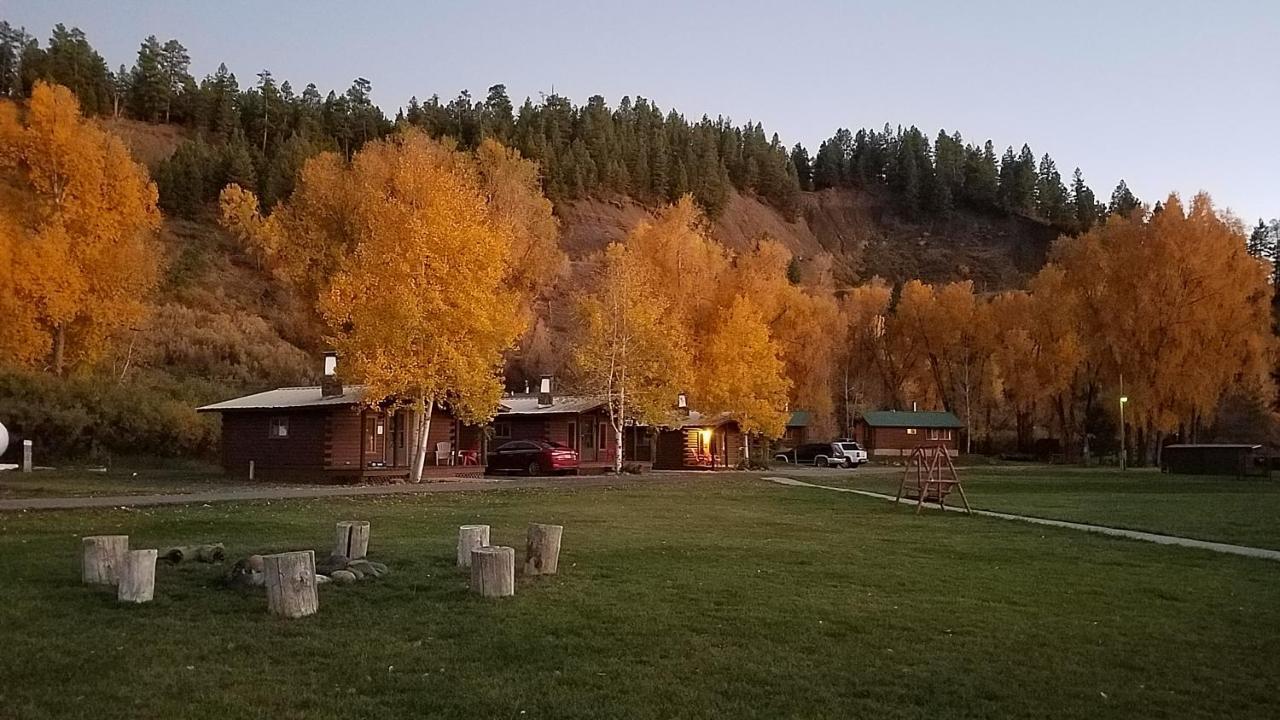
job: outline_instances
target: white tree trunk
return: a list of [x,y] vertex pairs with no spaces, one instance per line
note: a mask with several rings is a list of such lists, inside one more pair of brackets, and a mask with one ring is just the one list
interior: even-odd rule
[[153,600],[156,565],[158,554],[156,548],[127,551],[119,576],[119,583],[117,591],[117,599],[121,602],[144,603]]
[[92,536],[82,538],[83,553],[82,558],[82,579],[85,584],[108,585],[116,585],[128,550],[128,535],[111,535],[109,536]]
[[478,548],[489,546],[490,536],[490,525],[461,525],[459,529],[457,545],[457,566],[461,568],[470,568],[472,560],[472,551]]
[[471,580],[470,587],[472,591],[484,597],[505,597],[514,595],[514,549],[510,547],[496,546],[473,549],[471,560]]
[[411,480],[416,483],[421,482],[426,457],[428,450],[428,438],[434,405],[434,399],[420,398],[417,403],[416,420],[415,424],[419,430],[414,445],[414,455],[411,461]]
[[334,554],[343,556],[351,560],[362,559],[366,557],[370,533],[370,523],[366,521],[341,521],[336,524],[335,545]]
[[557,573],[563,526],[536,523],[529,526],[527,534],[527,548],[525,570],[525,575],[551,575]]
[[264,577],[269,613],[283,617],[296,618],[314,614],[318,609],[318,597],[315,571],[314,550],[263,555]]

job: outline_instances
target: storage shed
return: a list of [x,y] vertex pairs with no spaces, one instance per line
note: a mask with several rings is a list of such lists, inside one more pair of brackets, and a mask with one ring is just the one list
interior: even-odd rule
[[1261,444],[1248,444],[1215,443],[1211,444],[1174,444],[1163,447],[1161,458],[1161,471],[1175,474],[1216,475],[1234,476],[1240,478],[1252,475],[1269,475],[1269,465]]

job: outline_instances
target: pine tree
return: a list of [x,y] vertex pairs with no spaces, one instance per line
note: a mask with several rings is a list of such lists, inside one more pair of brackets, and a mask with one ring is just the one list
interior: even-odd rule
[[1127,217],[1142,207],[1142,203],[1129,189],[1125,181],[1121,179],[1112,194],[1107,213]]
[[1081,170],[1077,167],[1073,173],[1069,211],[1075,223],[1077,229],[1081,232],[1088,232],[1096,222],[1098,218],[1096,199],[1091,189],[1084,183]]
[[1036,210],[1040,217],[1052,223],[1061,224],[1068,222],[1069,218],[1067,210],[1067,191],[1051,157],[1046,153],[1041,159],[1038,172],[1036,186]]
[[794,169],[799,185],[802,190],[809,191],[813,189],[813,169],[808,152],[799,142],[793,148],[790,155],[790,160]]
[[192,81],[188,72],[190,61],[189,54],[184,46],[176,40],[170,39],[161,47],[159,59],[160,70],[165,82],[164,93],[164,119],[166,123],[170,122],[172,109],[176,98]]
[[135,64],[131,72],[129,106],[133,117],[154,122],[159,120],[164,112],[168,101],[170,86],[163,65],[163,49],[156,37],[152,35],[147,37],[140,47]]

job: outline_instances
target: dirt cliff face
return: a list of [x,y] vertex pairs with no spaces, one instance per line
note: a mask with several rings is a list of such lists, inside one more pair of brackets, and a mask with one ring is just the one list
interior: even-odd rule
[[[800,216],[793,222],[753,196],[733,192],[724,212],[713,224],[713,236],[733,252],[747,250],[763,235],[784,243],[804,263],[828,254],[837,282],[849,286],[877,276],[896,282],[917,278],[932,282],[972,279],[979,291],[995,291],[1021,286],[1043,264],[1057,232],[1043,223],[1022,216],[978,213],[959,208],[947,217],[913,222],[894,212],[886,195],[853,189],[833,189],[804,194]],[[651,210],[627,197],[573,201],[556,207],[562,224],[562,246],[572,259],[582,261],[611,242],[623,239],[631,227],[650,216]]]

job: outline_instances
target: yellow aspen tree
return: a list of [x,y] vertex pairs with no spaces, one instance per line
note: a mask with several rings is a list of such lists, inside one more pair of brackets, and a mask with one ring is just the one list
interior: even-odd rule
[[674,204],[659,210],[653,219],[642,222],[630,232],[626,240],[627,247],[646,265],[646,272],[659,280],[655,289],[667,299],[672,319],[694,337],[705,332],[715,323],[715,310],[724,299],[721,289],[729,269],[729,258],[723,247],[710,237],[707,221],[691,197],[686,195]]
[[738,421],[744,433],[776,438],[783,434],[787,417],[786,407],[790,385],[779,350],[761,313],[747,297],[740,295],[734,298],[727,312],[719,317],[716,326],[706,337],[696,370],[699,378],[696,397],[701,407],[711,412],[727,412]]
[[[875,277],[868,282],[850,289],[841,301],[847,332],[845,367],[845,386],[846,422],[851,423],[854,409],[861,410],[874,406],[903,407],[905,379],[901,361],[894,351],[894,344],[888,342],[888,318],[891,312],[892,288],[881,278]],[[873,381],[878,382],[878,393],[869,384]]]
[[499,403],[502,387],[500,369],[503,352],[512,346],[522,329],[521,317],[511,311],[518,298],[507,284],[512,243],[510,226],[495,219],[486,203],[480,179],[470,163],[458,161],[456,152],[418,132],[407,132],[387,140],[368,143],[354,156],[349,175],[350,228],[354,235],[350,254],[342,258],[319,307],[331,340],[350,372],[365,382],[370,398],[412,398],[417,426],[410,464],[412,480],[421,481],[432,409],[443,402],[464,422],[488,421]]
[[678,324],[672,322],[668,300],[656,291],[661,280],[650,275],[628,246],[613,242],[601,255],[585,292],[578,302],[578,320],[573,353],[573,364],[578,383],[605,400],[618,451],[614,459],[614,469],[620,472],[623,466],[624,428],[629,421],[645,425],[660,425],[669,421],[676,396],[687,387],[690,376],[690,354],[687,338]]
[[121,141],[81,116],[77,98],[65,87],[37,82],[24,114],[10,101],[0,101],[0,206],[3,273],[10,276],[0,292],[26,311],[6,319],[8,339],[0,344],[9,360],[29,365],[42,364],[57,374],[98,360],[114,336],[138,322],[148,309],[145,300],[155,285],[158,273],[158,252],[152,241],[160,222],[156,191],[145,170],[132,159]]
[[1249,386],[1267,394],[1276,343],[1270,327],[1271,288],[1265,265],[1246,253],[1244,228],[1237,218],[1217,212],[1207,194],[1196,195],[1188,210],[1176,194],[1169,196],[1158,213],[1109,218],[1108,222],[1079,237],[1060,239],[1052,258],[1061,267],[1080,306],[1088,359],[1116,397],[1122,380],[1130,417],[1144,439],[1146,459],[1157,460],[1162,434],[1211,418],[1222,395],[1233,387]]

